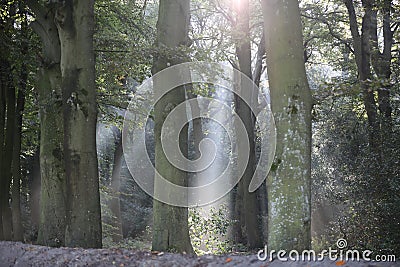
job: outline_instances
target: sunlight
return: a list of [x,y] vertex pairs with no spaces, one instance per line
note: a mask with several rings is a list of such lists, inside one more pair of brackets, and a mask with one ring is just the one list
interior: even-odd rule
[[234,11],[239,12],[242,10],[244,3],[245,5],[246,0],[231,0],[232,4],[232,7]]

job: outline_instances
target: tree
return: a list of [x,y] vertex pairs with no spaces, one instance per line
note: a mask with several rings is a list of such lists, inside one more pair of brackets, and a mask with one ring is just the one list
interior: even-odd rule
[[62,105],[64,121],[64,154],[67,185],[67,208],[66,221],[65,244],[69,246],[89,247],[96,248],[102,246],[100,199],[99,192],[98,164],[96,150],[96,129],[97,115],[94,54],[93,45],[94,21],[94,0],[78,1],[66,0],[58,8],[55,16],[61,47],[61,56],[60,65],[62,77]]
[[[242,215],[240,219],[244,218],[245,231],[249,248],[258,248],[263,246],[262,233],[259,221],[259,205],[256,192],[249,192],[249,186],[255,170],[256,164],[255,133],[255,117],[249,106],[237,96],[235,103],[237,113],[245,124],[246,129],[249,140],[250,152],[247,166],[242,178],[238,185],[238,195],[242,194],[243,207]],[[251,60],[250,25],[249,0],[245,0],[234,4],[234,9],[237,13],[236,30],[236,52],[239,63],[239,70],[252,80]],[[252,88],[244,88],[242,85],[240,94],[246,99],[251,99],[252,103],[257,103],[258,99],[258,95],[253,92]]]
[[311,243],[310,227],[311,217],[311,109],[312,101],[305,70],[304,61],[304,52],[302,36],[302,29],[299,6],[297,0],[281,1],[263,0],[263,9],[265,28],[267,60],[267,68],[271,93],[271,105],[277,129],[277,144],[275,158],[268,179],[267,187],[268,191],[268,245],[270,250],[278,250],[283,249],[289,251],[293,249],[300,251],[310,248]]
[[60,66],[61,54],[60,42],[57,27],[54,20],[55,13],[54,6],[49,5],[45,6],[40,5],[38,1],[28,1],[29,8],[34,12],[35,17],[35,21],[31,23],[31,26],[41,40],[42,46],[42,54],[39,71],[37,76],[38,99],[40,107],[40,175],[41,179],[40,208],[40,222],[38,232],[38,244],[50,246],[61,246],[65,245],[66,205],[66,177],[64,164],[63,131],[62,98],[61,83],[62,79]]
[[[160,0],[157,28],[157,38],[156,45],[160,52],[155,56],[152,73],[155,74],[170,65],[178,64],[185,60],[180,57],[173,57],[173,54],[165,53],[167,51],[188,46],[189,13],[190,1],[170,0]],[[175,250],[179,252],[193,253],[193,249],[190,242],[188,224],[188,210],[184,207],[174,207],[154,199],[153,208],[153,232],[152,249],[160,251],[171,250]],[[168,114],[172,108],[185,101],[185,91],[184,87],[178,87],[162,97],[155,107],[155,146],[156,156],[155,161],[156,169],[163,177],[176,184],[183,186],[187,186],[188,182],[187,173],[174,167],[168,160],[164,154],[161,142],[161,130],[164,122]],[[179,136],[179,145],[183,153],[187,155],[187,140],[188,136],[187,131],[187,127],[185,127]],[[155,95],[160,95],[160,86],[155,79]],[[165,188],[158,188],[156,181],[154,187],[155,195],[160,190],[165,190]],[[176,133],[176,129],[170,129],[172,134]]]
[[[12,171],[13,181],[11,191],[11,195],[12,203],[11,201],[13,230],[13,241],[23,241],[23,230],[21,214],[21,203],[20,199],[21,183],[21,162],[20,158],[21,150],[21,143],[23,120],[23,113],[25,106],[25,101],[28,79],[28,66],[22,62],[19,67],[19,80],[17,84],[18,87],[17,92],[16,108],[15,117],[16,115],[15,124],[15,133],[13,154],[12,163]],[[18,8],[21,19],[20,40],[20,54],[29,54],[28,25],[27,14],[25,6],[23,3],[19,3]]]
[[14,84],[14,80],[11,62],[11,50],[13,42],[14,26],[16,11],[16,7],[14,2],[6,2],[2,1],[2,15],[6,14],[9,16],[1,17],[0,27],[1,31],[1,50],[3,51],[0,55],[0,128],[0,201],[0,239],[5,240],[12,240],[12,215],[9,203],[10,195],[10,187],[12,179],[12,158],[14,146],[16,101],[16,89]]

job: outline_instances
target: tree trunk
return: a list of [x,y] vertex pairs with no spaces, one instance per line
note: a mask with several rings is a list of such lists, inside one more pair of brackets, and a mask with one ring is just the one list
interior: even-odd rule
[[41,128],[40,143],[40,174],[41,178],[40,199],[40,220],[38,236],[38,244],[57,247],[65,245],[66,207],[66,178],[63,157],[63,122],[62,115],[61,92],[61,73],[58,63],[50,68],[44,67],[38,75],[40,80],[38,84],[39,92],[39,103],[41,103],[40,114],[40,124]]
[[[7,18],[0,20],[0,30],[2,34],[2,41],[0,44],[0,48],[2,51],[0,55],[0,228],[0,240],[11,240],[12,231],[11,227],[11,215],[9,207],[9,181],[11,178],[11,159],[10,154],[8,154],[12,144],[9,143],[13,136],[10,133],[10,110],[15,110],[15,106],[11,109],[9,108],[10,104],[10,88],[12,84],[11,79],[11,68],[9,60],[10,53],[9,52],[9,47],[6,42],[11,39],[10,34],[10,25],[13,25],[15,19],[11,15],[15,15],[15,10],[11,10],[10,3],[3,1],[1,3],[5,8],[4,12],[8,12],[13,13]],[[14,92],[14,102],[15,100],[15,90]],[[11,121],[13,124],[13,117]],[[13,128],[15,126],[11,124]]]
[[267,189],[268,199],[268,249],[273,250],[284,250],[289,251],[293,249],[302,251],[311,247],[310,221],[311,217],[311,109],[312,101],[305,70],[302,31],[298,1],[294,0],[284,1],[263,0],[263,10],[265,26],[267,65],[271,95],[271,105],[276,124],[277,133],[276,152],[275,159],[268,177]]
[[265,55],[265,34],[263,34],[259,44],[258,47],[257,54],[257,58],[253,74],[253,82],[258,86],[260,86],[261,77],[265,70],[265,67],[263,67],[263,62]]
[[13,157],[13,180],[11,194],[12,201],[11,205],[12,211],[12,215],[13,241],[23,241],[23,231],[21,219],[20,195],[21,187],[21,166],[20,162],[21,142],[22,119],[22,115],[25,99],[24,93],[21,91],[18,92],[17,116],[16,135],[15,134]]
[[38,244],[49,246],[64,246],[65,232],[66,208],[66,177],[64,165],[63,146],[63,129],[61,79],[60,59],[61,55],[61,50],[57,27],[54,21],[54,12],[50,9],[40,5],[33,0],[28,3],[30,8],[35,14],[36,21],[32,23],[32,27],[41,39],[42,45],[43,56],[39,72],[37,85],[39,98],[40,112],[40,125],[41,129],[40,140],[40,174],[41,178],[40,207],[40,221],[38,233]]
[[[177,207],[168,205],[157,200],[154,200],[153,207],[153,232],[152,249],[160,251],[174,250],[180,252],[193,253],[193,249],[190,241],[188,225],[188,210],[184,207]],[[157,46],[162,50],[166,48],[174,49],[180,46],[186,46],[188,42],[189,15],[190,1],[170,0],[160,0],[159,11],[157,26]],[[172,108],[185,101],[185,91],[184,87],[179,87],[164,96],[155,106],[155,143],[156,169],[161,175],[173,183],[183,186],[187,186],[188,182],[187,173],[174,167],[168,160],[164,154],[161,142],[161,131],[163,123]],[[181,63],[183,59],[160,54],[155,59],[153,65],[153,74],[155,74],[168,66]],[[187,143],[188,135],[186,126],[180,134],[179,143],[182,152],[186,155],[188,150]],[[161,92],[158,86],[163,86],[155,80],[154,85],[156,97]],[[154,187],[154,191],[156,195],[159,190],[166,190],[158,187],[157,178]],[[178,134],[176,129],[171,129],[170,135]]]
[[12,177],[12,159],[14,142],[15,128],[15,114],[16,100],[15,89],[13,85],[13,81],[11,75],[11,66],[7,59],[3,59],[1,63],[2,69],[2,86],[4,86],[3,90],[5,90],[6,118],[4,146],[4,157],[1,166],[0,175],[1,187],[0,203],[2,215],[3,234],[4,240],[12,240],[12,217],[11,208],[9,204],[10,196],[10,188]]
[[[253,176],[256,167],[255,140],[255,117],[249,106],[236,95],[236,111],[237,113],[244,123],[247,133],[249,139],[250,151],[247,167],[238,186],[243,188],[239,189],[238,192],[243,194],[243,206],[245,233],[248,245],[250,249],[259,248],[263,246],[262,234],[260,222],[259,205],[256,192],[249,193],[249,186]],[[250,39],[249,16],[249,0],[244,0],[237,4],[237,11],[238,15],[237,22],[237,31],[238,36],[236,45],[237,55],[239,62],[239,67],[241,72],[242,72],[252,80],[251,61],[251,48]],[[252,88],[244,88],[241,80],[240,95],[246,99],[250,99],[255,104],[259,96],[253,92]]]
[[[378,45],[378,33],[377,10],[373,10],[373,14],[371,18],[371,61],[374,70],[381,82],[381,86],[378,90],[378,98],[379,110],[383,121],[382,130],[390,132],[392,109],[390,102],[390,88],[391,66],[392,55],[393,37],[393,33],[391,29],[391,0],[384,0],[382,4],[378,8],[382,15],[383,23],[383,51],[381,52]],[[391,139],[388,135],[387,138]]]
[[[6,156],[5,151],[4,141],[5,135],[5,128],[6,106],[6,96],[5,91],[6,93],[5,79],[4,81],[5,70],[3,64],[1,64],[0,67],[0,172],[4,171],[3,170],[4,161]],[[3,227],[3,221],[2,216],[3,212],[2,205],[0,205],[0,240],[4,240]],[[3,189],[3,181],[4,177],[1,172],[0,175],[0,188],[1,192],[0,201],[2,201]]]
[[[13,155],[12,172],[13,176],[12,193],[12,201],[11,205],[12,209],[13,235],[13,241],[23,241],[23,230],[21,218],[20,194],[21,190],[20,182],[21,180],[21,165],[20,161],[21,147],[22,123],[23,114],[25,103],[25,97],[26,85],[28,78],[28,74],[26,66],[24,65],[21,70],[20,77],[16,110],[16,117],[14,146]],[[23,54],[28,52],[28,47],[26,42],[22,46],[22,52]],[[22,26],[21,31],[26,31],[26,17]]]
[[380,143],[380,133],[379,124],[377,116],[377,108],[373,89],[370,84],[371,78],[371,47],[370,42],[372,29],[372,17],[374,13],[373,8],[373,0],[363,0],[362,2],[364,9],[364,14],[362,20],[361,36],[359,33],[357,19],[353,1],[349,0],[344,0],[348,13],[353,42],[354,52],[358,70],[360,84],[364,95],[364,104],[367,115],[370,128],[369,133],[369,139],[371,150],[376,156],[377,163],[381,162]]
[[40,149],[38,149],[33,156],[32,162],[32,169],[30,173],[29,192],[30,216],[30,228],[33,234],[28,238],[32,241],[36,241],[37,237],[40,220],[40,192],[41,188],[40,169]]
[[58,8],[56,12],[56,21],[58,29],[61,47],[61,59],[60,64],[62,76],[62,102],[64,121],[64,152],[67,186],[67,207],[65,245],[73,247],[98,248],[102,246],[102,236],[98,168],[96,148],[96,128],[97,116],[94,55],[93,46],[94,20],[94,0],[81,1],[65,0]]
[[120,179],[123,157],[122,138],[120,130],[116,128],[113,132],[117,132],[116,137],[115,135],[116,140],[115,142],[116,148],[115,148],[113,164],[112,170],[111,185],[111,190],[112,194],[110,202],[110,209],[113,217],[111,224],[113,227],[113,231],[111,234],[112,240],[115,242],[119,242],[123,239],[122,224],[121,212],[120,205]]

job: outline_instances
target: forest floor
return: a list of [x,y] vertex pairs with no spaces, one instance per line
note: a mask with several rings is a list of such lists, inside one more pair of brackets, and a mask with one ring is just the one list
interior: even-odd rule
[[396,266],[400,266],[400,262],[392,263],[355,262],[351,261],[347,262],[341,261],[334,262],[327,259],[321,262],[281,262],[277,260],[272,262],[264,261],[260,261],[256,255],[227,255],[223,256],[205,255],[200,257],[188,255],[165,253],[156,253],[118,249],[84,249],[62,248],[52,248],[19,243],[11,242],[0,242],[0,267],[7,266],[94,266],[114,266],[121,267],[130,266],[153,267],[192,266],[200,267],[207,266],[222,266],[281,267],[296,266],[311,267],[324,266],[373,267],[384,266],[382,267]]

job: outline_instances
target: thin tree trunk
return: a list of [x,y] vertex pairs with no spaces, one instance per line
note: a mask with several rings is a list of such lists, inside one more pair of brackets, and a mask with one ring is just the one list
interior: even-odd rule
[[391,76],[391,63],[392,57],[393,35],[391,28],[391,0],[384,0],[382,4],[379,6],[379,10],[382,15],[383,23],[383,52],[380,52],[378,44],[377,10],[373,10],[371,20],[371,60],[372,66],[379,79],[384,81],[378,91],[378,96],[379,110],[385,119],[390,121],[391,117],[392,109],[390,102],[390,89],[389,80]]
[[277,136],[275,159],[268,177],[267,189],[268,199],[268,249],[273,250],[284,250],[289,251],[293,249],[301,251],[311,248],[311,136],[311,96],[306,75],[304,63],[304,50],[299,6],[296,0],[283,1],[263,0],[263,10],[265,26],[267,65],[271,94],[271,105],[276,124]]
[[[245,230],[249,249],[258,248],[263,246],[262,234],[259,217],[259,203],[257,197],[257,192],[249,193],[249,186],[254,173],[256,164],[255,143],[255,134],[254,130],[255,126],[255,117],[249,106],[236,95],[236,111],[244,123],[249,140],[250,152],[247,167],[238,186],[243,188],[238,191],[243,193],[243,210],[245,222]],[[237,21],[238,39],[236,45],[240,71],[244,73],[248,78],[252,79],[251,63],[251,46],[250,42],[249,15],[249,0],[244,0],[238,3],[238,17]],[[240,94],[245,99],[250,99],[255,104],[259,96],[253,93],[253,88],[244,88],[243,83],[245,82],[241,81]]]
[[9,204],[10,196],[10,189],[12,177],[12,160],[14,140],[15,130],[15,107],[16,101],[15,90],[12,79],[11,74],[11,67],[8,61],[6,60],[2,63],[4,63],[3,84],[5,85],[6,95],[6,125],[4,143],[4,158],[0,175],[2,176],[1,180],[2,182],[1,187],[2,191],[0,196],[1,200],[2,221],[3,227],[3,234],[5,240],[12,240],[12,217],[11,208]]
[[64,154],[67,183],[67,208],[65,244],[72,247],[98,248],[102,246],[102,236],[98,168],[96,148],[96,130],[97,116],[94,55],[93,46],[94,20],[94,0],[80,1],[66,0],[57,8],[56,19],[61,45],[61,59],[60,64],[62,76],[62,99],[64,122]]
[[265,56],[265,34],[263,34],[259,44],[258,47],[257,54],[257,58],[253,74],[253,82],[258,86],[260,85],[261,77],[265,69],[263,66],[263,60]]
[[367,115],[370,128],[369,133],[369,139],[371,150],[376,156],[378,163],[381,162],[381,153],[379,152],[380,140],[380,133],[379,124],[377,116],[377,107],[373,89],[370,84],[371,76],[371,48],[370,43],[372,28],[371,30],[372,22],[372,17],[374,13],[373,8],[373,0],[363,0],[362,2],[364,9],[364,14],[362,20],[361,36],[359,33],[357,19],[353,1],[349,0],[344,0],[348,13],[350,24],[350,28],[353,40],[354,52],[358,70],[360,84],[364,95],[364,104]]
[[30,237],[31,241],[36,241],[38,233],[38,230],[40,222],[40,192],[41,188],[40,169],[40,149],[37,149],[33,157],[33,161],[32,165],[33,165],[32,171],[30,175],[31,176],[31,180],[29,184],[29,191],[30,213],[30,221],[32,232],[32,236]]
[[[1,64],[0,67],[0,172],[4,171],[3,170],[3,168],[5,157],[5,148],[4,144],[5,132],[5,125],[6,107],[5,82],[3,77],[4,77],[5,72],[3,64]],[[3,227],[3,221],[2,216],[3,212],[2,205],[0,205],[0,240],[4,240]],[[0,185],[1,195],[3,195],[3,182],[4,176],[0,173]],[[2,201],[2,196],[0,196],[0,201]]]
[[110,202],[110,209],[113,217],[112,222],[113,230],[111,234],[112,240],[115,242],[119,242],[123,239],[122,224],[121,212],[120,205],[120,180],[121,172],[123,157],[122,140],[121,131],[118,129],[114,129],[114,133],[117,132],[115,137],[116,139],[115,143],[116,147],[115,149],[113,162],[111,182],[111,190],[112,194]]
[[[19,89],[18,90],[18,94],[16,110],[15,138],[14,141],[13,162],[12,164],[13,168],[12,172],[13,172],[12,196],[12,201],[11,205],[12,209],[13,233],[13,241],[23,241],[23,231],[21,217],[20,194],[21,190],[20,186],[21,176],[21,165],[20,161],[21,147],[22,123],[22,119],[25,103],[25,97],[26,85],[28,77],[26,66],[23,66],[21,72]],[[27,45],[25,47],[24,52],[27,52]],[[22,28],[21,30],[27,30],[23,28]]]

